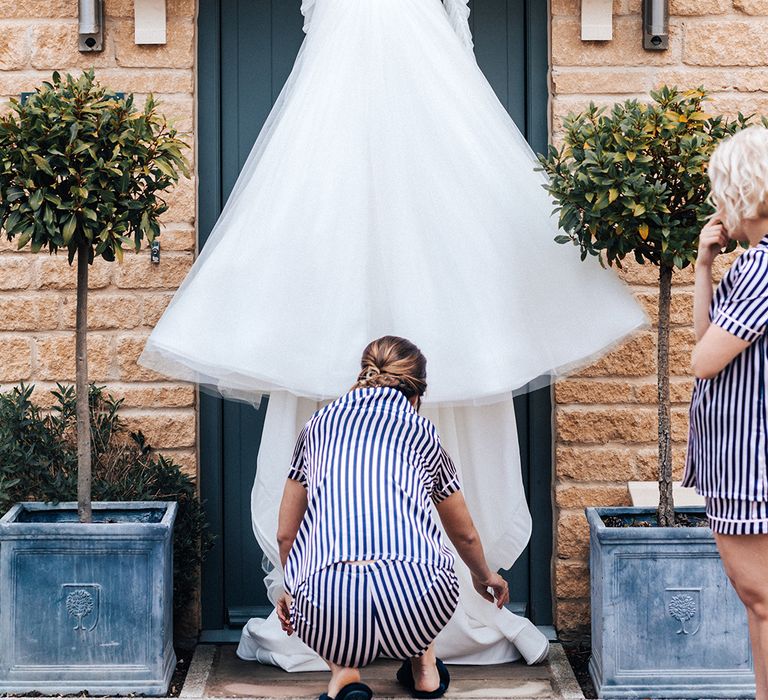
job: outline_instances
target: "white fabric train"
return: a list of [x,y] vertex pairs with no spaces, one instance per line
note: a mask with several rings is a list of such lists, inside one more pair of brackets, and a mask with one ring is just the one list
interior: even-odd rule
[[[436,424],[444,445],[453,458],[460,473],[465,497],[481,536],[491,569],[509,568],[526,546],[530,533],[531,522],[524,496],[512,398],[489,406],[425,407],[421,411]],[[468,569],[456,555],[460,590],[459,606],[451,621],[436,640],[437,654],[447,662],[474,664],[502,663],[523,657],[530,664],[546,657],[548,643],[544,635],[528,620],[489,604],[474,591]],[[270,395],[252,498],[253,527],[257,540],[273,568],[267,579],[270,598],[274,601],[282,589],[282,576],[276,544],[277,514],[288,468],[288,461],[298,433],[319,404],[307,399],[300,399],[285,392],[277,392]],[[274,664],[293,671],[326,669],[324,662],[296,637],[286,638],[274,613],[267,619],[252,619],[245,627],[237,652],[240,658]]]

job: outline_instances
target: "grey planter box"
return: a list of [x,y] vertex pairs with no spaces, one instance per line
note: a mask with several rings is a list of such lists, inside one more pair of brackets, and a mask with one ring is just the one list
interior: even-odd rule
[[[587,508],[590,531],[590,558],[592,633],[592,655],[589,668],[599,698],[754,698],[755,689],[746,613],[724,572],[712,533],[708,527],[648,528],[607,527],[601,517],[616,515],[650,518],[656,514],[652,508]],[[677,508],[678,513],[704,514],[702,507]]]
[[77,522],[76,504],[21,503],[14,506],[0,521],[0,693],[76,693],[85,689],[92,694],[129,694],[165,695],[176,663],[172,640],[172,531],[178,505],[168,502],[93,503],[94,523],[84,525]]

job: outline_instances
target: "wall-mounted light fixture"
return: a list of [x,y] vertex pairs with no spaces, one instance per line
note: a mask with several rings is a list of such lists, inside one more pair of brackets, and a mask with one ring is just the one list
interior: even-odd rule
[[613,0],[582,0],[581,5],[581,37],[582,41],[601,41],[612,40],[613,10]]
[[134,0],[134,18],[135,44],[166,44],[166,5],[165,0]]
[[97,52],[103,50],[103,0],[78,0],[78,47],[80,52]]
[[664,50],[668,49],[669,43],[669,0],[643,0],[643,48],[650,50]]

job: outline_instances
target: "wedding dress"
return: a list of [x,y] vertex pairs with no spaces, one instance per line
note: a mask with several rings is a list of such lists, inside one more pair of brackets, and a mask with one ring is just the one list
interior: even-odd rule
[[[268,578],[274,594],[281,581],[274,541],[277,507],[296,433],[319,403],[345,393],[357,376],[361,351],[371,339],[390,333],[415,341],[428,359],[427,414],[448,434],[493,565],[509,567],[526,544],[531,522],[523,496],[511,394],[543,375],[557,375],[595,356],[645,322],[644,315],[624,285],[593,258],[581,263],[576,249],[552,242],[558,227],[534,155],[474,61],[466,0],[305,0],[302,6],[307,34],[292,72],[250,154],[205,247],[149,339],[140,363],[167,375],[196,382],[228,396],[254,401],[263,393],[271,393],[254,490],[254,532],[275,569]],[[462,571],[462,602],[454,622],[438,640],[438,652],[448,660],[481,663],[524,657],[531,663],[544,653],[543,638],[531,624],[478,598]],[[273,616],[267,622],[254,620],[245,628],[239,654],[295,669],[320,668],[323,664],[295,639],[284,638]]]

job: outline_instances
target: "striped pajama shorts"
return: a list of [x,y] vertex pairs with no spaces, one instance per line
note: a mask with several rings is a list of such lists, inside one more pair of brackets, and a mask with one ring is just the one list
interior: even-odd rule
[[732,535],[743,535],[768,534],[768,502],[706,497],[706,512],[711,530],[717,534]]
[[422,564],[390,560],[377,560],[367,563],[335,563],[312,574],[295,589],[291,613],[292,624],[299,638],[323,658],[341,666],[355,668],[365,666],[380,655],[402,660],[421,655],[450,620],[457,606],[459,593],[457,577],[453,571]]

